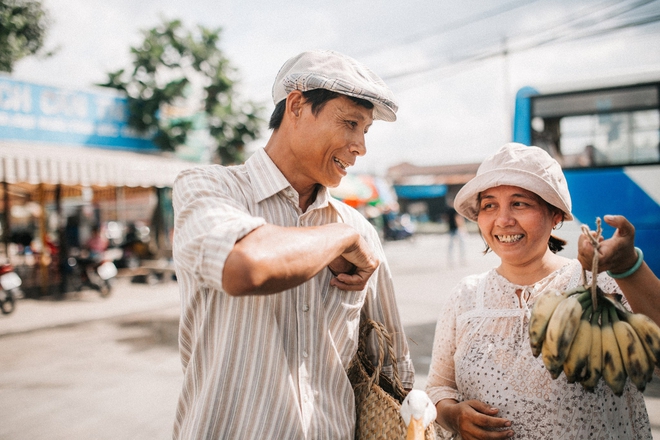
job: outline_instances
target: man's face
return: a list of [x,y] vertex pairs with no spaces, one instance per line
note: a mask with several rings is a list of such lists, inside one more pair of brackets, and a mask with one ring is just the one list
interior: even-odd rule
[[366,155],[365,135],[373,122],[373,109],[368,109],[357,104],[346,96],[341,96],[327,102],[315,116],[311,111],[311,104],[303,104],[297,132],[298,137],[294,154],[299,167],[300,177],[312,184],[318,183],[328,187],[336,187],[347,173],[346,169],[354,164],[358,156]]

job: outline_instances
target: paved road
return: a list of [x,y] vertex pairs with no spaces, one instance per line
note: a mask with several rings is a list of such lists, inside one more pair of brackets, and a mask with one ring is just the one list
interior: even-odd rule
[[[20,301],[14,314],[0,317],[0,435],[0,439],[22,440],[59,439],[169,439],[182,375],[177,351],[178,295],[174,281],[153,286],[131,284],[120,279],[112,296],[103,300],[93,292],[86,292],[78,297],[56,302],[28,300]],[[402,316],[417,371],[416,388],[423,388],[429,364],[434,327],[442,302],[450,300],[451,288],[464,276],[489,269],[497,262],[493,255],[482,256],[482,241],[474,234],[467,239],[466,264],[450,263],[447,256],[447,235],[420,235],[411,241],[384,243],[392,270]],[[657,380],[646,394],[652,422],[660,428],[660,388]]]

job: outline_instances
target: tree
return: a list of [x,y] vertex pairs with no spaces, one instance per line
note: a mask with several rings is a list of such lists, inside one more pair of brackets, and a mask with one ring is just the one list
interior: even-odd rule
[[260,115],[262,108],[249,101],[241,101],[234,87],[236,83],[232,76],[236,73],[219,47],[221,29],[212,30],[199,25],[194,32],[186,29],[179,20],[164,21],[153,29],[141,31],[145,39],[140,46],[131,48],[133,67],[129,74],[123,69],[108,73],[108,82],[98,85],[119,89],[127,94],[129,106],[129,125],[140,132],[153,135],[153,141],[161,150],[172,151],[184,144],[193,125],[194,116],[203,113],[206,126],[217,147],[217,154],[222,164],[242,163],[245,143],[258,137],[263,120]]
[[11,73],[16,62],[24,57],[37,54],[43,45],[49,23],[48,17],[40,1],[32,0],[0,0],[0,71]]

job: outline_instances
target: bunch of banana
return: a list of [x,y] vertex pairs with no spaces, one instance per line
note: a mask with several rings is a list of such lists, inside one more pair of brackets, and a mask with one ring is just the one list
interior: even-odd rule
[[656,365],[660,368],[660,327],[645,315],[628,312],[617,300],[598,291],[598,304],[594,307],[588,287],[581,286],[566,292],[551,290],[538,299],[532,310],[529,327],[530,345],[534,356],[541,355],[546,368],[555,380],[563,371],[569,383],[579,382],[586,390],[593,391],[601,377],[617,396],[622,395],[627,377],[642,392],[651,379]]

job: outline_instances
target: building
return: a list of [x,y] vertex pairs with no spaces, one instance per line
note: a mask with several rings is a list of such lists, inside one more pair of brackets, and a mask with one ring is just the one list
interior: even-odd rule
[[36,290],[38,294],[49,294],[65,286],[60,285],[63,262],[71,249],[83,247],[93,227],[102,226],[110,234],[109,225],[124,227],[138,223],[148,228],[153,256],[166,256],[171,246],[170,237],[172,221],[170,194],[175,177],[182,170],[196,165],[159,151],[148,138],[131,130],[127,123],[128,107],[126,98],[112,90],[100,89],[85,91],[64,89],[14,80],[6,76],[0,76],[0,204],[2,247],[0,255],[15,265],[22,277],[27,291]]
[[387,178],[393,185],[398,198],[401,211],[406,212],[419,219],[435,222],[440,222],[444,213],[460,188],[475,176],[480,163],[428,166],[419,166],[408,163],[402,163],[389,168],[387,172]]

